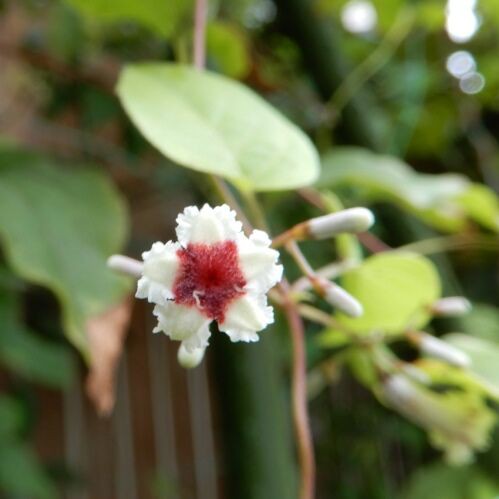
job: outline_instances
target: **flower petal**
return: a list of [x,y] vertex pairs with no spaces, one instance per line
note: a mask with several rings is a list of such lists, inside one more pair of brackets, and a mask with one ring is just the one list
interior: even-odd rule
[[239,260],[243,273],[247,283],[246,288],[251,291],[262,292],[266,292],[278,282],[282,279],[283,266],[277,264],[280,252],[270,248],[271,240],[265,232],[258,230],[254,230],[249,238],[243,237],[238,239]]
[[267,305],[266,295],[262,294],[246,294],[232,302],[225,315],[224,322],[219,324],[219,329],[227,334],[233,342],[239,341],[248,342],[253,342],[258,341],[259,337],[256,332],[261,330],[274,321],[273,308]]
[[242,229],[242,224],[236,220],[236,213],[228,206],[224,204],[213,208],[206,203],[200,210],[194,206],[187,207],[177,218],[177,226],[176,231],[178,240],[184,247],[191,243],[202,243],[209,244],[229,240],[235,240],[241,235]]
[[173,295],[172,288],[176,273],[179,264],[177,255],[177,251],[180,247],[180,244],[169,241],[165,244],[158,242],[153,244],[151,250],[143,253],[144,264],[142,277],[138,281],[136,296],[138,298],[147,298],[148,301],[159,304],[166,304],[167,300],[172,299]]
[[203,348],[207,346],[210,335],[209,325],[211,321],[203,315],[195,308],[177,304],[173,302],[169,302],[165,305],[156,305],[152,313],[158,318],[158,324],[153,331],[154,333],[163,332],[173,340],[181,341],[185,349],[189,352],[199,348]]

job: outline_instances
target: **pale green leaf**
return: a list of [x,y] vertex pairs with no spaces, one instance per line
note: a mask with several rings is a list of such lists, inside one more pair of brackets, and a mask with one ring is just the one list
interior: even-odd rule
[[319,187],[335,188],[341,186],[354,187],[360,190],[363,198],[368,200],[393,202],[415,213],[428,223],[444,230],[454,231],[462,228],[465,212],[455,198],[467,191],[471,184],[464,176],[453,174],[430,175],[418,173],[405,163],[396,157],[376,154],[362,148],[354,147],[340,147],[324,155],[322,175],[318,182]]
[[85,323],[89,318],[98,315],[121,299],[129,286],[129,281],[118,276],[106,267],[106,258],[122,248],[127,229],[127,220],[124,204],[112,185],[103,174],[93,169],[64,169],[39,156],[4,147],[0,151],[0,237],[7,261],[14,271],[26,280],[49,288],[58,298],[62,306],[63,323],[69,339],[84,353],[87,349]]
[[460,318],[460,324],[463,331],[473,336],[499,343],[499,309],[491,305],[473,303],[473,308],[468,314]]
[[84,15],[93,18],[108,22],[125,21],[134,21],[152,30],[158,34],[167,37],[173,33],[178,23],[192,10],[193,0],[64,0],[77,9]]
[[466,353],[470,357],[472,364],[470,370],[478,376],[478,377],[496,398],[499,398],[499,344],[488,340],[459,333],[445,335],[444,339]]
[[377,331],[389,334],[395,334],[403,332],[406,327],[418,328],[423,326],[430,318],[425,308],[440,297],[441,287],[439,277],[435,268],[431,261],[421,256],[407,253],[392,252],[378,254],[368,258],[358,267],[345,273],[342,279],[343,287],[361,302],[364,308],[364,314],[358,318],[351,318],[341,314],[337,314],[339,321],[350,330],[356,332],[365,332]]
[[126,67],[119,80],[118,93],[130,118],[147,139],[166,156],[181,165],[195,170],[219,175],[228,178],[243,188],[264,191],[296,188],[309,184],[315,180],[319,171],[318,157],[314,147],[306,135],[246,86],[219,75],[187,66],[171,64],[140,64]]

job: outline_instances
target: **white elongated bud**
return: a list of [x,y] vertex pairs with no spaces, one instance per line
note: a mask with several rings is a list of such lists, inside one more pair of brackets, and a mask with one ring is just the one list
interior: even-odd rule
[[361,207],[356,207],[312,219],[307,222],[308,229],[310,236],[316,239],[324,239],[335,236],[342,233],[357,233],[366,231],[374,224],[374,215],[369,209]]
[[112,269],[131,276],[136,278],[141,277],[143,271],[143,263],[139,261],[129,257],[122,255],[113,255],[107,259],[107,266]]
[[472,308],[471,302],[464,297],[460,296],[455,296],[453,297],[449,297],[443,298],[439,300],[432,304],[431,309],[432,313],[437,316],[445,317],[450,316],[459,316],[464,315],[470,312]]
[[200,364],[204,357],[205,352],[205,348],[198,348],[189,353],[182,343],[178,350],[177,357],[179,364],[183,367],[187,369],[191,369],[196,367]]
[[418,341],[420,350],[425,354],[431,357],[437,358],[457,367],[467,368],[471,365],[471,361],[468,355],[454,346],[440,339],[425,333],[421,333]]
[[322,288],[321,293],[325,300],[330,304],[351,317],[360,317],[363,313],[363,308],[359,301],[356,299],[345,290],[339,286],[332,282],[324,279],[318,279],[318,285]]

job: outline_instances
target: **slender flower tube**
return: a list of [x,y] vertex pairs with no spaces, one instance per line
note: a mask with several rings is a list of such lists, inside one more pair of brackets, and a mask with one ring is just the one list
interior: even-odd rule
[[273,242],[273,247],[279,247],[291,240],[299,241],[309,239],[321,240],[337,236],[343,234],[354,234],[367,231],[373,224],[375,220],[374,215],[369,209],[362,207],[356,207],[343,210],[307,220],[296,225],[275,238]]
[[143,270],[137,286],[136,297],[145,299],[156,305],[153,312],[159,322],[152,332],[162,332],[174,340],[180,341],[179,362],[186,367],[194,367],[201,361],[211,333],[209,327],[213,320],[217,323],[219,330],[227,334],[232,341],[254,342],[259,340],[258,332],[274,321],[273,308],[268,306],[266,294],[282,277],[283,266],[277,264],[279,253],[270,247],[271,241],[265,232],[255,229],[248,238],[243,234],[241,223],[237,221],[235,213],[226,205],[213,207],[206,204],[200,209],[193,206],[187,208],[178,216],[176,231],[178,242],[154,243],[151,249],[143,253]]
[[361,303],[344,289],[335,283],[320,277],[316,277],[312,282],[312,284],[316,290],[329,304],[352,317],[360,317],[363,313],[363,308]]
[[311,237],[315,239],[324,239],[336,236],[343,233],[358,233],[367,231],[374,224],[374,215],[369,209],[361,207],[357,207],[344,210],[312,219],[307,222],[308,226],[308,231]]
[[430,357],[437,358],[457,367],[466,368],[471,365],[471,360],[466,353],[452,345],[436,337],[424,332],[418,332],[412,331],[407,334],[408,339],[425,354]]
[[431,311],[434,315],[442,317],[455,316],[461,316],[466,314],[471,311],[472,306],[469,300],[464,297],[460,296],[455,296],[451,297],[446,297],[441,299],[437,301],[431,305]]

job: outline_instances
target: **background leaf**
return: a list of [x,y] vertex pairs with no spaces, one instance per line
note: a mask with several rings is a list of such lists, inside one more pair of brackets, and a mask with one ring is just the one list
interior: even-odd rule
[[175,29],[177,24],[190,10],[193,4],[192,0],[77,0],[65,0],[70,4],[76,8],[82,13],[92,19],[96,18],[105,21],[134,21],[145,26],[160,35],[168,37],[172,34]]
[[247,87],[219,75],[185,66],[170,64],[141,64],[126,67],[120,78],[118,92],[125,109],[134,123],[149,141],[164,154],[181,165],[199,171],[220,175],[238,183],[241,187],[263,191],[297,188],[315,181],[319,171],[319,161],[314,147],[306,135]]
[[415,213],[426,222],[443,230],[457,231],[463,227],[465,212],[456,198],[467,191],[472,184],[464,176],[455,174],[444,174],[434,175],[418,173],[400,159],[391,156],[375,154],[365,149],[356,147],[340,147],[322,157],[323,169],[318,183],[320,187],[334,188],[345,186],[357,188],[362,198],[377,201],[389,201],[399,205]]
[[459,333],[445,335],[444,339],[469,355],[472,362],[471,371],[478,375],[479,378],[484,381],[486,385],[496,397],[499,397],[499,344],[483,339]]
[[58,496],[54,486],[44,472],[31,449],[21,442],[3,442],[0,446],[0,489],[12,495],[8,497],[22,497],[36,499],[54,499]]
[[248,43],[243,32],[238,30],[236,26],[221,22],[213,22],[208,25],[206,36],[207,51],[210,63],[215,65],[216,69],[228,76],[239,79],[243,78],[248,74],[251,64]]
[[28,281],[48,287],[61,301],[64,327],[69,339],[83,352],[87,351],[85,323],[88,318],[99,314],[121,299],[128,287],[128,280],[120,277],[106,267],[106,258],[122,248],[127,229],[127,221],[123,202],[104,175],[92,169],[74,169],[70,171],[55,167],[51,162],[39,156],[4,147],[0,151],[0,238],[3,243],[7,261],[17,273]]
[[0,364],[17,374],[28,380],[56,387],[69,387],[74,377],[74,366],[70,351],[66,346],[45,340],[28,330],[20,321],[17,298],[14,294],[0,291]]

